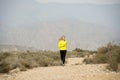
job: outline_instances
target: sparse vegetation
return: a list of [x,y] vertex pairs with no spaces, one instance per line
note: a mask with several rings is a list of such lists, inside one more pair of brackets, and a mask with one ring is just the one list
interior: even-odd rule
[[[28,52],[14,52],[16,53],[10,52],[1,52],[0,55],[0,73],[6,73],[13,69],[19,68],[22,71],[36,67],[41,67],[56,66],[60,65],[60,56],[59,52],[48,51],[44,51],[34,52],[26,51]],[[110,42],[108,45],[103,47],[97,49],[99,50],[95,51],[84,50],[77,48],[76,49],[72,51],[68,51],[66,56],[67,58],[80,57],[85,57],[84,62],[88,64],[93,64],[108,63],[107,69],[111,70],[112,71],[118,71],[118,66],[120,62],[120,46],[111,44]]]
[[[5,53],[1,52],[0,55],[0,72],[2,73],[6,73],[13,69],[18,68],[22,71],[24,71],[28,69],[30,69],[36,67],[45,67],[52,66],[56,66],[60,65],[60,56],[59,52],[48,51],[44,51],[34,52],[26,51],[28,52],[13,52],[15,53],[11,52],[3,52]],[[83,52],[72,50],[74,51],[69,51],[67,52],[67,56],[66,56],[67,58],[78,57],[84,57],[86,53],[86,51],[81,51]]]
[[97,51],[84,50],[79,48],[75,48],[72,52],[69,53],[73,53],[69,55],[73,56],[72,55],[76,57],[85,57],[87,55],[93,54],[97,52]]
[[120,46],[110,43],[108,43],[107,46],[106,46],[99,48],[98,48],[96,56],[92,59],[88,58],[87,58],[83,61],[88,64],[94,64],[92,63],[97,64],[104,63],[108,63],[108,67],[107,68],[112,71],[118,71],[118,66],[120,62]]
[[78,57],[83,57],[85,55],[81,52],[74,51],[70,51],[68,52],[67,53],[67,58],[71,58]]
[[0,72],[3,73],[9,72],[9,71],[18,67],[19,68],[21,68],[19,69],[23,71],[25,70],[40,66],[43,67],[51,66],[55,66],[59,65],[60,59],[59,61],[59,56],[58,52],[46,51],[43,51],[39,52],[20,53],[15,54],[11,53],[0,53]]

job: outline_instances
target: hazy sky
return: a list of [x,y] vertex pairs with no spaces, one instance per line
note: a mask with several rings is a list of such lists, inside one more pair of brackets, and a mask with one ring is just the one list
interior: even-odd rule
[[[37,47],[41,49],[56,49],[57,40],[59,36],[65,34],[69,40],[70,48],[73,49],[76,47],[92,49],[98,48],[97,47],[107,43],[110,41],[120,42],[120,36],[119,38],[120,30],[120,0],[0,0],[0,43],[3,44],[15,44],[29,46]],[[73,31],[74,33],[72,34],[71,30],[75,30]],[[74,36],[75,40],[73,42],[73,37]],[[52,47],[50,46],[53,45]]]
[[73,3],[71,4],[76,3],[74,4],[78,3],[76,4],[81,3],[79,4],[83,3],[87,3],[100,4],[111,4],[120,3],[120,0],[34,0],[39,2],[42,3],[67,3],[67,4],[71,3],[69,4]]

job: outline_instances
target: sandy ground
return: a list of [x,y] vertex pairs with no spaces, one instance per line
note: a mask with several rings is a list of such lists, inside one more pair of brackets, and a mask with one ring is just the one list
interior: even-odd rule
[[114,72],[110,72],[105,70],[106,64],[92,64],[94,65],[88,64],[84,64],[82,63],[83,59],[84,58],[69,58],[68,60],[67,58],[67,64],[65,66],[61,66],[45,67],[41,67],[32,69],[24,72],[20,72],[16,74],[11,75],[3,74],[5,75],[0,75],[0,80],[120,80],[120,73],[118,72],[119,73]]

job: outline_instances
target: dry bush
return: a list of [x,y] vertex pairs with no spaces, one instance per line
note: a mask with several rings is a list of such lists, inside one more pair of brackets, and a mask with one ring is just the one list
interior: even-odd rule
[[[14,55],[10,53],[7,53],[7,57],[5,52],[5,54],[4,54],[3,52],[2,56],[4,57],[0,62],[0,72],[4,72],[2,73],[6,72],[5,73],[10,71],[8,70],[11,70],[16,68],[21,64],[19,64],[17,55]],[[8,56],[8,54],[9,54],[9,55]]]
[[118,66],[120,62],[120,47],[119,46],[115,48],[114,46],[114,49],[109,52],[108,55],[109,53],[108,58],[109,56],[108,60],[108,64],[109,64],[107,68],[112,71],[118,71]]
[[[49,51],[45,51],[33,52],[28,51],[23,53],[21,52],[16,52],[16,54],[15,54],[11,52],[12,53],[7,52],[3,53],[0,53],[0,72],[2,73],[6,73],[13,69],[19,68],[21,71],[27,71],[25,70],[30,69],[36,67],[45,67],[52,66],[56,66],[60,65],[60,53],[58,52]],[[66,57],[68,58],[69,57],[79,57],[84,56],[82,52],[71,51],[70,53],[68,50],[67,55]]]
[[88,64],[95,64],[93,63],[97,64],[104,63],[108,63],[108,64],[107,68],[112,71],[118,71],[118,65],[120,62],[120,46],[116,45],[113,45],[109,43],[107,46],[99,48],[98,51],[98,52],[94,58],[92,59],[90,59],[88,58],[83,61]]
[[98,53],[107,53],[108,51],[107,47],[102,47],[98,48]]
[[96,64],[107,63],[108,59],[106,55],[100,54],[95,54],[97,55],[93,58],[92,59],[90,58],[89,57],[84,59],[83,62],[87,64]]
[[6,73],[13,69],[18,68],[22,71],[24,71],[28,69],[30,69],[36,67],[43,66],[41,67],[54,66],[61,65],[59,64],[60,62],[60,58],[58,58],[59,56],[58,52],[46,51],[42,51],[40,52],[34,52],[20,53],[16,54],[10,53],[0,53],[0,72],[2,73]]
[[87,52],[83,52],[73,51],[69,51],[71,52],[67,52],[67,58],[71,58],[78,57],[84,57],[90,53],[86,51]]

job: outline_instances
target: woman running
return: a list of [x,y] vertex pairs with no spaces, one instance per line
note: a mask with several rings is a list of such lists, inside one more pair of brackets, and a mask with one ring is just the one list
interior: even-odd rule
[[61,65],[64,65],[65,64],[65,60],[67,49],[67,42],[64,35],[59,39],[58,45],[60,52],[61,61]]

